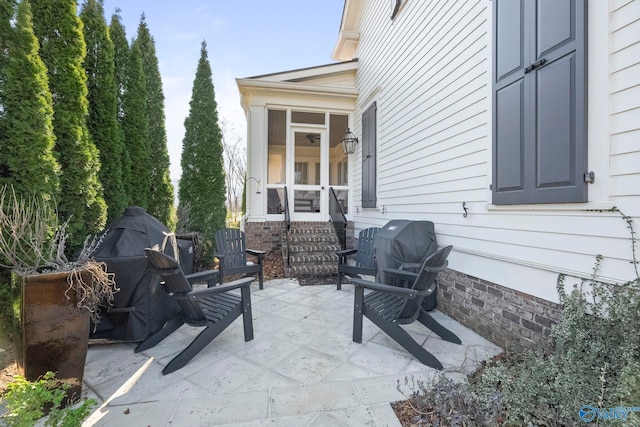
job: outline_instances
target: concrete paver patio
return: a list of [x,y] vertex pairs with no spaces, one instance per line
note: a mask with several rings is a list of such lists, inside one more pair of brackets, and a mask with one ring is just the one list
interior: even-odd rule
[[[300,286],[296,280],[279,279],[266,282],[263,290],[258,290],[257,284],[251,285],[255,340],[244,343],[241,318],[237,320],[182,369],[165,376],[160,373],[165,364],[188,344],[201,329],[184,326],[154,348],[139,354],[133,352],[134,344],[111,344],[90,346],[85,367],[84,393],[101,403],[85,422],[85,426],[284,426],[400,426],[389,403],[404,399],[411,391],[404,383],[407,378],[426,380],[433,378],[439,372],[423,365],[365,318],[362,345],[351,340],[353,316],[353,286],[347,285],[337,292],[335,285]],[[463,344],[457,345],[444,341],[417,322],[404,328],[443,363],[445,375],[460,379],[474,370],[481,361],[500,353],[501,349],[438,311],[432,315],[460,337]],[[402,393],[396,388],[400,380]]]

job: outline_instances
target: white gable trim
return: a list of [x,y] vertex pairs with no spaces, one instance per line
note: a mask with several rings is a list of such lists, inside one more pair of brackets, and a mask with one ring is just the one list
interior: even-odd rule
[[345,61],[353,59],[355,55],[360,38],[359,27],[364,5],[364,0],[345,0],[345,4],[339,33],[337,42],[332,55],[333,60]]
[[348,61],[300,69],[285,71],[269,74],[245,78],[240,80],[250,80],[267,82],[268,81],[275,82],[298,81],[318,78],[347,72],[357,70],[358,66],[357,60],[350,60]]

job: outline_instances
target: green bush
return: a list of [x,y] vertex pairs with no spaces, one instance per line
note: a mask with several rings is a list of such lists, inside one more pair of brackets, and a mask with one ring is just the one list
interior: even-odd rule
[[[640,405],[640,277],[637,270],[636,241],[631,219],[620,212],[631,230],[632,250],[632,262],[635,266],[636,278],[620,285],[609,284],[596,280],[602,257],[597,256],[592,278],[575,283],[570,292],[566,292],[565,276],[559,275],[557,286],[563,308],[560,322],[554,327],[552,336],[555,343],[555,353],[547,356],[530,352],[518,355],[519,360],[496,364],[485,369],[480,380],[475,386],[479,395],[489,396],[497,391],[501,393],[507,416],[507,423],[558,426],[584,424],[577,413],[583,405],[590,405],[596,408],[636,407]],[[613,420],[608,423],[622,422],[626,425],[640,425],[640,412],[631,412],[626,420]]]
[[[579,410],[585,405],[604,409],[640,406],[640,278],[636,253],[636,240],[632,219],[614,208],[626,222],[631,234],[632,262],[635,268],[635,278],[623,284],[615,285],[596,280],[602,257],[597,255],[591,279],[580,279],[567,291],[567,277],[559,275],[557,284],[562,310],[561,320],[553,329],[552,338],[556,347],[553,354],[529,351],[516,351],[484,366],[471,376],[468,382],[456,384],[442,377],[432,384],[414,383],[409,401],[416,411],[415,425],[487,426],[492,425],[521,426],[574,426],[587,425],[579,416]],[[625,418],[607,420],[606,425],[640,426],[640,412],[628,412]],[[594,422],[599,425],[600,420],[595,417]]]
[[66,390],[71,386],[55,379],[55,373],[47,372],[41,379],[31,382],[20,376],[16,376],[14,380],[7,385],[8,390],[4,397],[8,410],[0,419],[0,424],[15,427],[32,427],[36,421],[44,416],[47,408],[51,408],[44,426],[80,427],[83,420],[89,416],[91,408],[98,403],[92,399],[84,399],[76,406],[63,406],[63,401],[67,398]]
[[[405,379],[405,384],[412,392],[408,399],[416,414],[411,425],[428,426],[438,426],[467,427],[465,426],[491,427],[499,425],[503,412],[502,402],[499,394],[495,393],[482,399],[475,394],[467,383],[457,383],[443,375],[439,375],[435,379],[428,381]],[[401,391],[400,382],[398,382],[398,390]]]

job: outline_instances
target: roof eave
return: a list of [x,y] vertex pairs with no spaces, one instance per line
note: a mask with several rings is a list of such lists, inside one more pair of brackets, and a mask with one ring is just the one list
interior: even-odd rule
[[332,59],[339,61],[347,61],[355,58],[360,36],[359,30],[359,26],[363,10],[364,0],[345,0],[341,24],[337,42],[332,55]]

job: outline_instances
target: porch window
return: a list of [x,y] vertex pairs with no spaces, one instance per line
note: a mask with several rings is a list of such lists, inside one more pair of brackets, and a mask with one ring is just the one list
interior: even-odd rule
[[286,111],[278,110],[268,110],[268,161],[267,184],[284,184],[286,177]]
[[337,173],[336,180],[337,178],[336,184],[340,186],[344,186],[348,185],[348,159],[346,158],[341,161],[337,163]]
[[292,123],[308,124],[323,125],[325,124],[325,113],[304,112],[298,111],[292,111],[291,115],[291,119]]
[[304,185],[308,184],[308,163],[304,162],[295,162],[294,168],[295,170],[295,184],[299,184]]
[[551,203],[587,202],[587,186],[583,178],[587,170],[586,59],[586,20],[584,0],[537,2],[493,0],[494,37],[493,138],[493,204]]
[[341,142],[344,135],[345,129],[349,127],[348,119],[348,115],[340,114],[330,114],[330,127],[329,131],[330,139],[330,153],[329,174],[330,186],[334,189],[338,202],[342,209],[343,213],[348,214],[348,198],[349,194],[348,171],[348,164],[349,160],[347,156],[343,151]]
[[268,152],[267,181],[267,214],[282,214],[284,207],[284,188],[286,180],[286,166],[287,162],[286,149],[286,111],[282,110],[268,110],[268,134],[267,138]]

